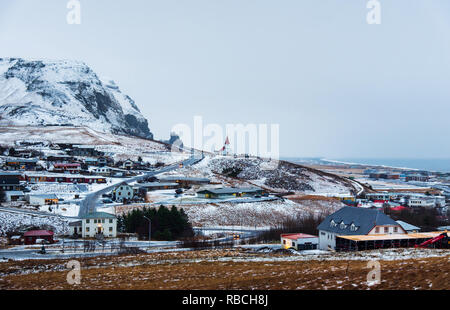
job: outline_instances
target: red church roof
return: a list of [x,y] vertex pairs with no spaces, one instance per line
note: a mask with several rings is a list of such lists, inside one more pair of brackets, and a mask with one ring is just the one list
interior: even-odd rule
[[225,143],[225,145],[230,145],[229,137],[227,137]]

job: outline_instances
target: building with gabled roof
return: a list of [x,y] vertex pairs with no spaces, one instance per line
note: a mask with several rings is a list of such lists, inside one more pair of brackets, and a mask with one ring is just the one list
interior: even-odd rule
[[401,225],[380,211],[375,209],[371,209],[352,207],[345,207],[330,215],[318,226],[319,234],[319,248],[323,250],[336,249],[336,237],[354,235],[373,235],[406,234],[406,232],[401,226]]
[[214,188],[202,190],[197,192],[197,197],[208,198],[221,198],[244,197],[253,197],[259,195],[264,195],[264,190],[260,188],[254,187],[245,187],[239,188],[229,187],[227,188]]
[[99,236],[113,238],[117,237],[117,217],[112,214],[104,212],[94,212],[86,215],[81,218],[81,236],[84,238],[93,238]]
[[50,244],[54,243],[54,242],[53,238],[54,234],[52,231],[44,230],[33,230],[27,232],[23,235],[25,242],[26,245],[32,245],[36,244],[38,240],[44,240]]
[[117,202],[122,202],[130,200],[132,200],[134,196],[134,188],[125,182],[123,182],[115,187],[112,192],[112,199]]
[[222,155],[224,156],[228,156],[230,154],[231,150],[231,145],[228,135],[224,144],[224,145],[217,153]]
[[0,172],[0,190],[7,191],[17,191],[21,190],[21,185],[20,183],[22,176],[20,173],[4,172]]

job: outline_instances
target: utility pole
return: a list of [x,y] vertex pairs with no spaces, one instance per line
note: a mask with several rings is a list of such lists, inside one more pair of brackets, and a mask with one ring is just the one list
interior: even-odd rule
[[66,252],[65,251],[65,222],[63,219],[63,246],[62,253]]
[[151,240],[151,219],[150,219],[145,216],[143,217],[149,221],[149,243]]

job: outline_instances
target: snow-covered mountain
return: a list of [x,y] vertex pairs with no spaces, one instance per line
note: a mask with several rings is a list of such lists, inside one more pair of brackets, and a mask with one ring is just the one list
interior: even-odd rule
[[99,131],[126,134],[153,139],[153,136],[148,127],[148,122],[130,97],[122,93],[114,81],[100,79],[86,64],[76,61],[61,61],[27,60],[15,58],[0,58],[0,125],[4,126],[13,125],[19,126],[42,125],[61,125],[86,126]]

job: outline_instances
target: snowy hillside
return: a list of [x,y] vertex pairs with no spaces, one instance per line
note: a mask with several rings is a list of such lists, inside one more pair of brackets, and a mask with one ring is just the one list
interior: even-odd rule
[[135,103],[130,97],[122,93],[117,85],[112,81],[103,82],[85,63],[74,61],[46,61],[36,60],[30,61],[22,59],[8,58],[0,59],[0,125],[6,126],[13,125],[25,126],[32,125],[60,125],[87,126],[102,132],[121,133],[152,139],[153,136],[148,127],[148,122],[142,115]]
[[287,162],[280,161],[278,168],[273,170],[265,170],[263,165],[268,164],[261,159],[250,158],[246,159],[242,158],[224,157],[206,157],[204,160],[191,168],[202,172],[203,176],[214,178],[215,174],[227,175],[231,177],[236,177],[240,179],[249,181],[253,184],[259,186],[282,192],[293,192],[307,194],[323,195],[342,194],[348,194],[356,189],[346,180],[333,175],[325,174],[320,171]]

